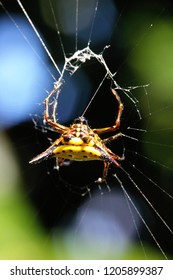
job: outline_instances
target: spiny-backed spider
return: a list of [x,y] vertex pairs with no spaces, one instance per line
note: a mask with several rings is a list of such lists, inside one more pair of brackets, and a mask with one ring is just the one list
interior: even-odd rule
[[101,134],[114,131],[118,129],[120,125],[120,120],[122,113],[123,109],[123,105],[119,96],[116,91],[112,88],[112,92],[119,104],[117,117],[113,126],[102,128],[97,128],[91,129],[88,125],[87,120],[82,116],[74,120],[74,123],[69,127],[59,124],[56,119],[56,112],[57,104],[55,101],[53,108],[52,119],[50,118],[49,113],[49,101],[52,95],[60,91],[61,83],[55,88],[53,89],[45,100],[45,108],[44,119],[47,124],[53,127],[56,132],[61,134],[59,138],[54,141],[54,143],[43,152],[32,159],[29,163],[37,163],[43,160],[50,158],[57,158],[57,165],[62,165],[65,159],[76,161],[83,161],[100,160],[104,162],[104,168],[102,178],[98,178],[97,182],[102,183],[105,179],[107,175],[109,165],[113,164],[118,167],[120,166],[118,162],[124,159],[124,156],[121,157],[115,154],[109,149],[107,148],[105,144],[110,141],[111,141],[123,135],[120,132],[110,137],[102,140],[99,136]]

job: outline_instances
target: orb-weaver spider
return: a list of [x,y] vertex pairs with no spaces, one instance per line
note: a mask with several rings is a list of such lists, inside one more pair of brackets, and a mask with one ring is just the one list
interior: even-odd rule
[[29,163],[37,163],[43,160],[50,158],[57,158],[57,164],[59,165],[63,164],[64,160],[66,159],[74,161],[82,161],[101,160],[104,164],[103,176],[96,181],[102,183],[105,179],[107,175],[109,165],[112,163],[118,167],[120,166],[118,162],[124,159],[124,156],[121,157],[115,154],[109,149],[104,145],[109,141],[116,139],[122,135],[120,132],[108,138],[102,140],[98,135],[101,134],[114,131],[118,129],[120,125],[120,120],[122,113],[123,109],[123,105],[119,96],[116,91],[112,88],[112,92],[119,104],[117,117],[113,126],[109,127],[101,128],[97,128],[91,129],[88,125],[87,120],[82,116],[74,120],[74,123],[69,127],[59,124],[56,120],[56,114],[57,102],[55,102],[53,108],[52,119],[50,118],[49,113],[49,101],[52,95],[56,92],[60,93],[60,88],[62,84],[61,83],[52,90],[48,96],[44,101],[45,107],[44,119],[47,124],[53,127],[55,131],[62,135],[47,149],[43,152],[32,159]]

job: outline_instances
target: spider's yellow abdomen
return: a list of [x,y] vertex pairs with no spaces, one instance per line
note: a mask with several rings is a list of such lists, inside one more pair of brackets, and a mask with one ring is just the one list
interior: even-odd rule
[[101,152],[97,149],[94,147],[88,146],[82,145],[84,146],[66,145],[61,145],[59,146],[53,150],[53,155],[56,157],[61,157],[67,159],[75,160],[78,161],[82,161],[87,160],[85,161],[92,160],[101,160]]

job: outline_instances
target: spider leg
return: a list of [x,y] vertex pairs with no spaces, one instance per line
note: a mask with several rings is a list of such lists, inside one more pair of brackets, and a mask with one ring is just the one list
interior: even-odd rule
[[115,121],[115,124],[113,126],[109,127],[101,128],[97,128],[93,129],[94,133],[101,134],[101,133],[105,133],[117,130],[118,129],[120,125],[120,121],[124,106],[123,107],[123,103],[122,103],[120,98],[116,91],[113,89],[112,88],[112,93],[113,93],[115,97],[118,102],[119,105],[117,117]]
[[53,122],[56,123],[56,111],[58,103],[57,99],[55,99],[54,102],[52,116]]
[[108,173],[108,169],[110,164],[110,162],[108,162],[104,161],[104,165],[102,177],[99,178],[94,182],[99,183],[103,183],[106,179]]
[[57,158],[57,162],[56,160],[58,166],[63,165],[65,159],[63,158]]
[[98,183],[102,183],[106,181],[106,179],[108,172],[109,165],[112,164],[116,165],[116,167],[120,167],[119,163],[117,162],[120,161],[121,161],[125,159],[125,157],[123,156],[121,157],[117,155],[112,154],[108,155],[110,156],[109,159],[111,161],[105,161],[103,162],[104,164],[103,172],[102,177],[98,178],[99,179],[94,182]]
[[114,135],[102,140],[104,144],[108,143],[109,142],[113,141],[113,140],[123,136],[123,134],[122,133],[118,133]]
[[60,124],[56,122],[56,115],[57,101],[55,101],[53,108],[52,117],[52,121],[49,115],[49,100],[53,94],[58,91],[59,93],[59,88],[61,87],[62,83],[60,83],[57,87],[53,89],[45,100],[44,102],[45,104],[45,108],[44,119],[47,123],[55,128],[57,132],[62,133],[68,129],[67,127]]
[[108,170],[110,163],[106,162],[104,162],[104,167],[103,172],[102,179],[104,182],[106,178],[108,173]]
[[56,158],[56,166],[53,168],[56,169],[58,172],[59,170],[59,166],[60,168],[61,164],[62,166],[65,160],[64,158]]

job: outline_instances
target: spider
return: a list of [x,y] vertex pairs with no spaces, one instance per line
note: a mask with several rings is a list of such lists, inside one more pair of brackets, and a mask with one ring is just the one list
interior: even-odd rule
[[119,104],[117,117],[113,126],[102,128],[97,128],[91,129],[88,125],[87,120],[82,116],[75,119],[73,124],[69,127],[59,124],[56,120],[56,114],[57,102],[55,102],[53,106],[52,119],[50,118],[49,113],[49,101],[52,95],[56,92],[60,93],[60,88],[62,84],[61,82],[59,85],[52,90],[44,102],[45,106],[44,119],[47,124],[53,127],[56,132],[61,134],[59,138],[54,141],[54,143],[43,152],[32,159],[29,163],[33,164],[50,158],[56,158],[58,166],[62,165],[65,159],[73,161],[85,161],[98,160],[103,161],[104,165],[102,177],[95,181],[100,183],[104,182],[107,176],[108,170],[110,164],[114,164],[115,166],[120,167],[119,161],[123,161],[124,156],[121,157],[115,154],[109,149],[105,145],[106,143],[118,138],[118,137],[122,136],[122,133],[118,133],[106,139],[102,139],[98,136],[101,134],[117,130],[120,126],[120,120],[122,113],[123,109],[123,105],[119,96],[115,90],[111,89],[112,92]]

